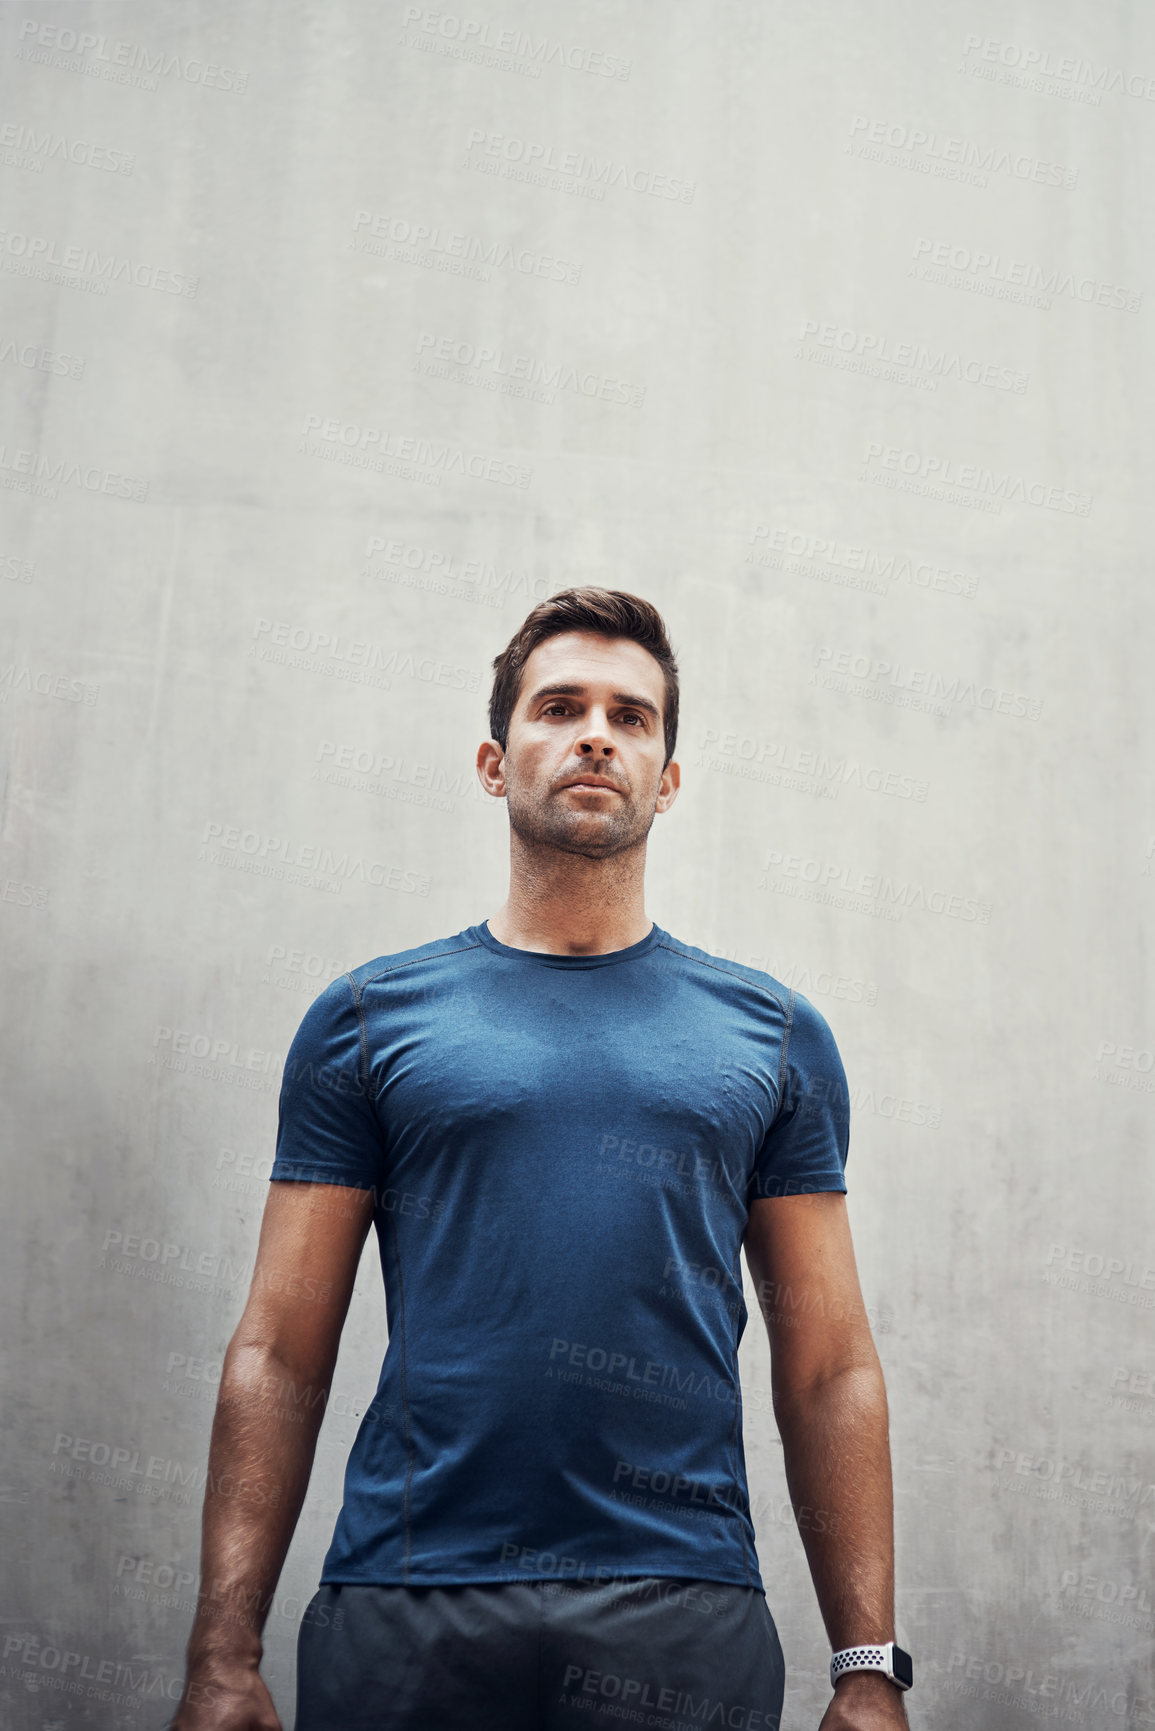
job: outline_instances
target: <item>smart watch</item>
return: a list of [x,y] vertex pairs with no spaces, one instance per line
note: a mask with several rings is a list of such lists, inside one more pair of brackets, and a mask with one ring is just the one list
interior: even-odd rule
[[911,1656],[893,1641],[882,1645],[862,1645],[841,1650],[833,1654],[830,1664],[830,1681],[833,1689],[839,1677],[851,1672],[867,1670],[879,1670],[904,1691],[910,1689],[913,1683],[913,1672]]

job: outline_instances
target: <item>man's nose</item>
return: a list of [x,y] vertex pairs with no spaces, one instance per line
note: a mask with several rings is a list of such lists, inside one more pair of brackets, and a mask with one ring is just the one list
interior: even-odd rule
[[614,755],[615,749],[606,717],[595,704],[586,715],[584,727],[577,738],[576,749],[583,755],[610,758]]

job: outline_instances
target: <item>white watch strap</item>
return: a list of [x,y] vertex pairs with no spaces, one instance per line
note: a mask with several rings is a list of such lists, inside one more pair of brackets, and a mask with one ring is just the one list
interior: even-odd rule
[[892,1654],[894,1642],[883,1645],[863,1645],[841,1650],[833,1654],[830,1664],[830,1679],[832,1689],[840,1676],[849,1672],[865,1670],[880,1670],[894,1681]]

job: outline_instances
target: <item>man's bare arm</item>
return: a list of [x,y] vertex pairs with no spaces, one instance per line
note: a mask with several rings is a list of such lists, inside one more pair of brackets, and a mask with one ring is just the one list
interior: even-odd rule
[[278,1731],[279,1720],[259,1672],[262,1630],[306,1492],[343,1326],[373,1208],[373,1192],[334,1185],[277,1181],[270,1184],[248,1301],[226,1352],[211,1436],[202,1523],[201,1581],[198,1608],[188,1646],[185,1689],[173,1731]]
[[[863,1304],[843,1193],[830,1192],[759,1200],[752,1203],[745,1243],[746,1256],[770,1339],[774,1411],[783,1445],[786,1478],[825,1626],[834,1650],[862,1643],[884,1643],[894,1638],[893,1499],[885,1383]],[[879,1673],[852,1673],[840,1679],[822,1727],[877,1731],[907,1724],[899,1689]],[[814,1511],[804,1521],[798,1511]]]

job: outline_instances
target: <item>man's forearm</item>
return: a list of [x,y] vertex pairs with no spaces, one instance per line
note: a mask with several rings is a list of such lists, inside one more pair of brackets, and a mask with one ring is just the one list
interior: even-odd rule
[[881,1369],[877,1362],[844,1370],[801,1394],[775,1393],[774,1410],[783,1444],[786,1479],[795,1511],[807,1510],[807,1519],[798,1521],[823,1620],[834,1650],[861,1643],[883,1643],[894,1638],[894,1580],[893,1501],[886,1392]]
[[188,1646],[189,1675],[217,1660],[260,1662],[261,1633],[306,1492],[327,1393],[327,1383],[307,1385],[266,1348],[232,1344],[226,1356],[212,1430],[202,1524],[201,1581],[197,1612]]

